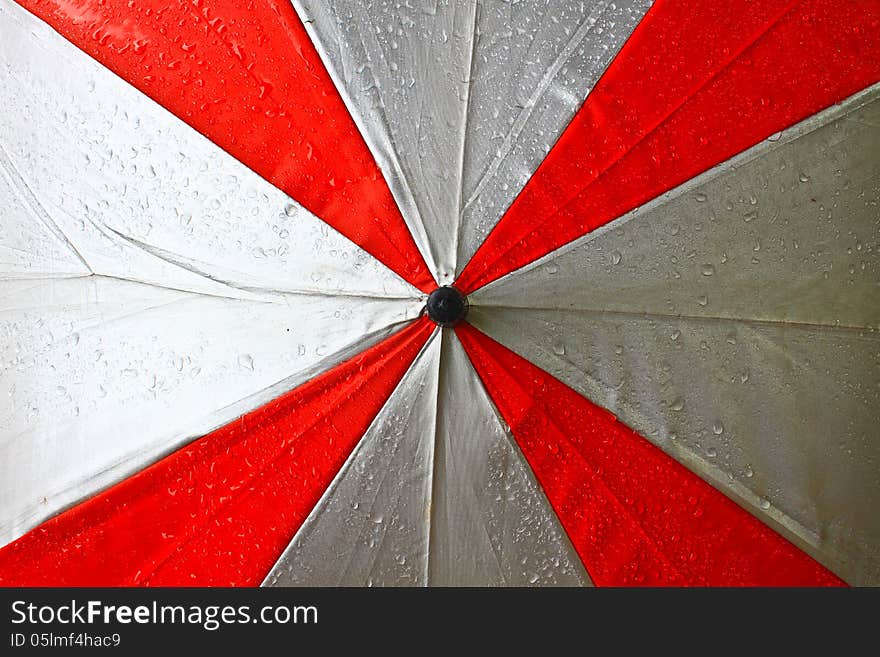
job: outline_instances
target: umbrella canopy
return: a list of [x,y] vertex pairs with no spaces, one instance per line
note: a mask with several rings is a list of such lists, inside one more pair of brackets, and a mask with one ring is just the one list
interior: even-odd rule
[[4,585],[880,585],[880,385],[880,212],[880,3],[821,0],[703,3],[666,0],[514,2],[467,0],[407,4],[334,0],[249,1],[0,0],[0,330],[0,577]]

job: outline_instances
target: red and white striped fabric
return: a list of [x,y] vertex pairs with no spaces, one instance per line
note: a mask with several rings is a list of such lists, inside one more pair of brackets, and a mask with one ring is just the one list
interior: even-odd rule
[[0,0],[0,464],[0,585],[113,586],[397,585],[826,586],[880,584],[880,217],[880,4],[879,0],[567,1],[444,0],[426,5],[335,0]]

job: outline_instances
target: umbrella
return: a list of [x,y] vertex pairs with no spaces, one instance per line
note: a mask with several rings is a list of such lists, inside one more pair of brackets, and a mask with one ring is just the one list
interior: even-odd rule
[[695,3],[674,0],[355,2],[343,0],[146,0],[0,0],[0,255],[0,388],[0,585],[828,585],[880,583],[880,441],[878,238],[880,234],[880,3],[821,0]]

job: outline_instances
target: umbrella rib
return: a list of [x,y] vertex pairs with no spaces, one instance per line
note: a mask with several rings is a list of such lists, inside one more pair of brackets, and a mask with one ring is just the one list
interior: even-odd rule
[[437,456],[440,397],[442,393],[441,380],[443,357],[445,351],[443,347],[443,340],[445,329],[438,327],[436,334],[441,341],[437,363],[436,377],[437,383],[437,392],[434,407],[434,420],[432,427],[431,472],[431,479],[429,491],[427,521],[427,551],[424,574],[426,586],[430,586],[431,578],[431,556],[433,552],[433,544],[434,516],[437,506],[434,502],[436,495],[436,486],[438,481],[437,472],[438,461]]
[[467,84],[465,90],[463,122],[461,127],[458,188],[459,193],[458,204],[458,211],[455,216],[454,239],[450,255],[452,259],[452,276],[456,275],[458,271],[458,251],[463,223],[462,216],[467,204],[464,198],[464,177],[466,162],[466,155],[467,133],[469,125],[471,99],[474,77],[475,56],[477,44],[477,34],[479,22],[479,3],[475,0],[472,4],[473,10],[471,38],[469,53]]
[[[482,302],[478,305],[474,304],[474,308],[483,308],[488,311],[495,309],[549,311],[580,313],[592,315],[608,315],[635,318],[655,318],[667,320],[675,320],[703,322],[725,322],[761,326],[785,326],[804,330],[815,329],[827,330],[833,332],[856,332],[873,331],[875,327],[852,325],[839,325],[781,320],[749,318],[740,318],[706,315],[694,315],[651,312],[641,312],[614,310],[592,309],[588,308],[533,305],[516,305],[508,303],[496,304]],[[876,336],[868,336],[880,338],[880,334]]]
[[683,107],[686,102],[707,86],[734,63],[742,54],[752,47],[774,27],[803,0],[793,0],[770,21],[751,39],[732,54],[726,62],[700,84],[688,92],[685,96],[651,127],[640,135],[638,139],[626,148],[609,162],[594,177],[563,201],[563,203],[548,216],[544,218],[540,225],[534,227],[505,249],[496,252],[492,260],[483,263],[483,270],[488,269],[490,265],[500,261],[515,249],[519,248],[521,242],[526,238],[531,236],[542,227],[553,219],[591,186],[615,167],[626,156],[662,126]]
[[[467,209],[475,202],[491,179],[498,171],[504,158],[509,154],[521,132],[536,108],[539,100],[549,87],[556,75],[568,59],[593,29],[601,16],[605,13],[612,0],[602,0],[572,35],[553,63],[547,69],[530,97],[502,140],[502,145],[491,162],[474,187],[474,190],[464,204],[462,209]],[[589,94],[592,89],[588,89],[585,97]]]

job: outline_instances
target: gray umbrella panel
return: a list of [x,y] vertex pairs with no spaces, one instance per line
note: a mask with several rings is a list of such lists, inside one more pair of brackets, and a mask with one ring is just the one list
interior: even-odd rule
[[651,5],[651,1],[565,0],[514,3],[491,0],[444,1],[411,6],[385,0],[367,3],[344,0],[293,0],[296,7],[357,124],[378,161],[419,248],[440,285],[451,283],[536,169],[606,67]]
[[877,259],[880,242],[880,84],[795,126],[641,208],[472,295],[472,323],[605,408],[759,516],[853,584],[880,583],[880,516],[873,512],[880,503],[880,388],[872,384],[880,378],[880,264]]
[[523,457],[499,419],[453,331],[439,328],[414,362],[322,498],[267,577],[263,585],[325,585],[356,586],[421,585],[471,586],[588,585],[590,580]]

